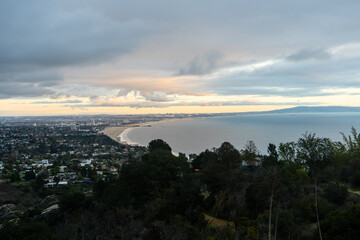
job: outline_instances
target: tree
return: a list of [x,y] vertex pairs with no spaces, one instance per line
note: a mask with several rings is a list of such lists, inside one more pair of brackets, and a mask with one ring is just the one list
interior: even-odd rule
[[341,133],[345,142],[345,145],[343,145],[346,149],[348,153],[351,157],[356,157],[360,156],[360,134],[358,134],[356,129],[353,126],[351,129],[351,136],[346,137],[344,133]]
[[[165,198],[161,202],[162,208],[160,211],[165,219],[169,219],[176,215],[180,215],[185,217],[189,221],[193,224],[199,225],[203,217],[204,203],[203,205],[204,198],[201,194],[200,190],[201,186],[200,182],[195,179],[192,176],[188,175],[187,176],[173,183],[166,191]],[[154,200],[157,201],[158,199]]]
[[27,223],[21,220],[20,219],[17,223],[17,224],[13,222],[8,222],[4,223],[0,229],[0,240],[6,239],[7,240],[15,239],[36,240],[45,240],[52,239],[52,236],[51,231],[49,227],[46,223],[42,222],[35,222]]
[[278,159],[278,154],[276,149],[276,145],[275,145],[271,143],[269,143],[268,150],[269,157],[277,161]]
[[254,142],[252,141],[248,141],[246,145],[244,150],[242,150],[242,154],[244,159],[248,165],[255,166],[257,163],[257,157],[259,154],[259,152]]
[[328,183],[324,190],[324,197],[329,201],[339,205],[342,205],[345,201],[348,195],[348,191],[347,187],[341,185],[337,183]]
[[350,178],[351,185],[356,188],[359,188],[360,186],[360,170],[359,170],[355,172]]
[[172,152],[170,151],[172,150],[171,148],[166,142],[161,139],[155,139],[157,140],[153,140],[149,143],[148,147],[150,152],[161,149],[164,150]]
[[12,173],[10,177],[10,182],[19,182],[21,179],[19,174],[17,173]]
[[296,148],[295,149],[296,145],[294,142],[289,142],[285,143],[280,143],[279,148],[279,156],[280,160],[289,162],[293,162],[295,160]]
[[197,156],[193,159],[192,164],[193,169],[199,169],[201,170],[207,167],[212,164],[216,163],[218,159],[219,158],[217,153],[209,150],[207,149],[206,151],[202,152]]
[[277,188],[280,181],[278,172],[276,168],[274,167],[272,167],[268,169],[265,174],[265,178],[268,183],[271,193],[270,197],[269,214],[268,234],[268,239],[271,240],[271,236],[272,236],[271,232],[272,212],[272,208],[274,196],[276,189]]
[[25,174],[25,180],[30,181],[28,180],[32,180],[36,178],[36,175],[32,169],[31,171],[27,171]]
[[271,191],[268,186],[263,176],[258,176],[246,189],[245,198],[246,204],[246,208],[248,212],[250,218],[255,218],[261,213],[268,209],[268,202],[271,195]]
[[297,143],[297,157],[296,161],[302,165],[306,169],[314,173],[321,169],[329,163],[333,154],[333,148],[330,139],[326,138],[321,138],[315,137],[315,134],[311,134],[305,133],[302,138],[299,139]]
[[[329,213],[321,223],[324,239],[333,240],[357,239],[360,235],[360,204],[357,204],[342,212],[338,210]],[[314,233],[315,236],[318,233]]]
[[130,194],[134,201],[134,205],[141,205],[153,198],[163,198],[165,194],[165,190],[175,182],[182,179],[185,174],[190,173],[190,168],[189,164],[185,158],[174,156],[168,149],[161,149],[154,150],[142,156],[142,161],[130,161],[122,167],[119,181],[128,187]]
[[59,203],[60,210],[63,212],[67,212],[68,213],[76,210],[83,207],[87,207],[89,205],[90,201],[89,199],[86,199],[85,194],[81,192],[73,191],[69,192],[67,192],[63,195],[61,197]]
[[209,190],[212,195],[212,196],[216,194],[220,191],[228,186],[229,187],[227,184],[229,181],[228,181],[231,176],[229,170],[225,168],[225,166],[218,163],[214,163],[216,164],[211,164],[205,168],[202,172],[201,177],[201,181],[206,184],[207,190]]
[[[274,236],[271,238],[275,240],[278,239],[303,239],[301,235],[301,228],[296,221],[296,219],[291,210],[285,210],[277,209],[277,229],[275,224],[275,231]],[[258,225],[257,231],[260,236],[255,239],[268,239],[268,218],[270,212],[266,211],[261,214],[259,214],[256,220]]]
[[233,168],[238,165],[239,167],[241,164],[240,153],[233,145],[228,142],[224,142],[216,151],[218,155],[220,163],[224,164],[225,165],[227,169]]
[[268,156],[264,156],[263,158],[262,165],[266,168],[271,167],[269,166],[274,166],[278,164],[278,154],[276,150],[276,145],[270,143],[268,147]]
[[42,174],[38,174],[36,177],[36,183],[41,186],[46,182],[43,180],[46,176],[45,174],[41,173]]

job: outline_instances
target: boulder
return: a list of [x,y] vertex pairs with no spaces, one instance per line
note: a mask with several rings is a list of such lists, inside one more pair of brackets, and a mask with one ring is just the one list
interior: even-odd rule
[[13,219],[18,217],[17,212],[16,214],[13,210],[17,207],[13,204],[5,204],[1,206],[0,207],[0,221],[5,220]]

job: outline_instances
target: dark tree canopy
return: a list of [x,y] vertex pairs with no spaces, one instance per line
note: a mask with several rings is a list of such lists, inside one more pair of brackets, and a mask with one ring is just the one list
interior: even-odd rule
[[295,160],[296,152],[296,144],[293,142],[289,142],[285,143],[280,143],[279,148],[279,156],[281,161],[293,162]]
[[224,142],[217,150],[216,152],[218,153],[219,161],[223,164],[228,168],[233,168],[238,165],[241,165],[240,154],[240,153],[233,145],[228,142]]
[[252,141],[248,141],[246,145],[244,150],[242,150],[242,154],[244,159],[247,164],[252,166],[256,165],[257,161],[257,157],[259,154],[259,152],[254,142]]
[[211,164],[213,164],[217,161],[218,157],[218,154],[207,149],[206,151],[202,152],[193,159],[192,163],[193,169],[198,169],[202,170],[203,169]]
[[359,223],[360,225],[360,204],[356,204],[349,209],[342,212],[338,210],[332,212],[327,215],[325,219],[321,222],[321,226],[323,230],[324,239],[337,240],[358,239],[360,232]]
[[166,142],[161,139],[155,139],[157,140],[153,140],[149,143],[148,147],[150,152],[152,152],[152,151],[160,149],[170,151],[170,153],[172,149],[171,148]]
[[[119,169],[118,175],[107,173],[98,177],[96,171],[100,164],[93,167],[79,167],[80,159],[71,161],[70,168],[81,176],[87,176],[93,179],[93,192],[88,186],[77,184],[70,184],[66,187],[43,188],[44,180],[51,174],[58,172],[62,159],[49,171],[39,171],[35,179],[35,172],[25,172],[25,180],[37,179],[23,185],[16,168],[8,167],[2,178],[11,180],[9,186],[14,195],[24,190],[24,197],[34,194],[42,197],[39,201],[50,194],[58,194],[59,208],[42,215],[43,210],[52,205],[52,197],[26,212],[15,221],[0,220],[0,239],[105,239],[204,239],[320,239],[316,221],[320,221],[322,236],[326,239],[359,239],[360,200],[358,192],[360,185],[360,160],[356,150],[360,144],[354,142],[360,138],[354,129],[353,136],[346,138],[344,144],[317,137],[313,134],[305,134],[296,142],[283,143],[278,146],[269,143],[267,155],[262,155],[250,140],[240,152],[230,142],[224,142],[221,146],[190,157],[193,171],[185,154],[173,155],[170,146],[160,138],[149,143],[149,152],[142,151],[120,163],[116,162],[113,166]],[[212,225],[212,219],[227,225],[220,227]],[[14,199],[15,204],[29,204],[25,201]],[[315,191],[314,180],[318,180]]]
[[315,137],[315,134],[311,134],[305,133],[302,138],[299,139],[297,143],[297,157],[296,161],[304,166],[308,170],[314,173],[327,165],[330,161],[333,154],[333,149],[331,141],[327,138],[323,138]]
[[25,180],[29,180],[36,179],[36,175],[35,175],[34,171],[30,170],[32,171],[27,171],[25,174]]
[[119,181],[128,186],[130,194],[135,204],[143,204],[150,199],[154,197],[161,197],[166,189],[170,187],[170,185],[182,178],[185,174],[190,172],[190,167],[185,158],[175,156],[168,150],[159,148],[157,151],[152,151],[146,154],[142,157],[142,161],[131,161],[122,167]]
[[279,163],[278,160],[278,154],[276,149],[276,145],[270,143],[268,146],[268,156],[264,156],[262,162],[263,167],[267,168],[271,166],[277,165]]

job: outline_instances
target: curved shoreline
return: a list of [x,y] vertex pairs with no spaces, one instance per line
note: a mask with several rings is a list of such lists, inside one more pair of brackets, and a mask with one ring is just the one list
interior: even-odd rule
[[142,146],[141,144],[131,141],[128,136],[128,133],[136,127],[130,127],[126,129],[120,133],[117,137],[118,138],[120,143],[125,144],[132,146]]
[[166,119],[158,121],[146,122],[136,125],[130,126],[121,132],[117,137],[119,139],[118,141],[123,144],[126,144],[132,146],[146,146],[141,144],[140,143],[134,142],[128,137],[128,135],[131,131],[132,130],[136,128],[144,127],[153,125],[158,124],[164,123],[172,121],[187,120],[191,118],[182,118],[180,119]]
[[[126,129],[118,136],[120,143],[125,144],[132,146],[142,146],[146,147],[147,146],[131,141],[128,136],[128,133],[135,128],[141,127],[145,127],[143,126],[138,126],[136,127],[130,127]],[[179,156],[179,153],[177,152],[172,151],[172,154],[176,156]],[[145,126],[148,125],[150,124],[145,124]]]
[[[108,127],[103,130],[102,133],[108,136],[114,140],[122,144],[125,144],[131,146],[145,146],[139,143],[135,142],[133,142],[128,136],[128,134],[135,128],[143,127],[167,122],[174,121],[186,120],[193,119],[193,117],[190,118],[169,119],[166,119],[158,121],[145,122],[138,124],[133,124],[125,126],[117,127]],[[173,154],[178,155],[178,153],[177,152],[173,152]]]
[[133,129],[140,126],[141,125],[130,124],[132,125],[128,125],[116,127],[107,127],[102,131],[101,132],[109,137],[114,140],[122,144],[130,145],[134,146],[135,145],[140,145],[139,143],[133,142],[128,138],[127,134]]

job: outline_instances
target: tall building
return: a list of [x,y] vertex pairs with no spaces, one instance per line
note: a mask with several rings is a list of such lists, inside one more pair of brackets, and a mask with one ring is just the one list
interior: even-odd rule
[[74,124],[70,126],[70,129],[73,131],[77,131],[77,127],[76,124]]

